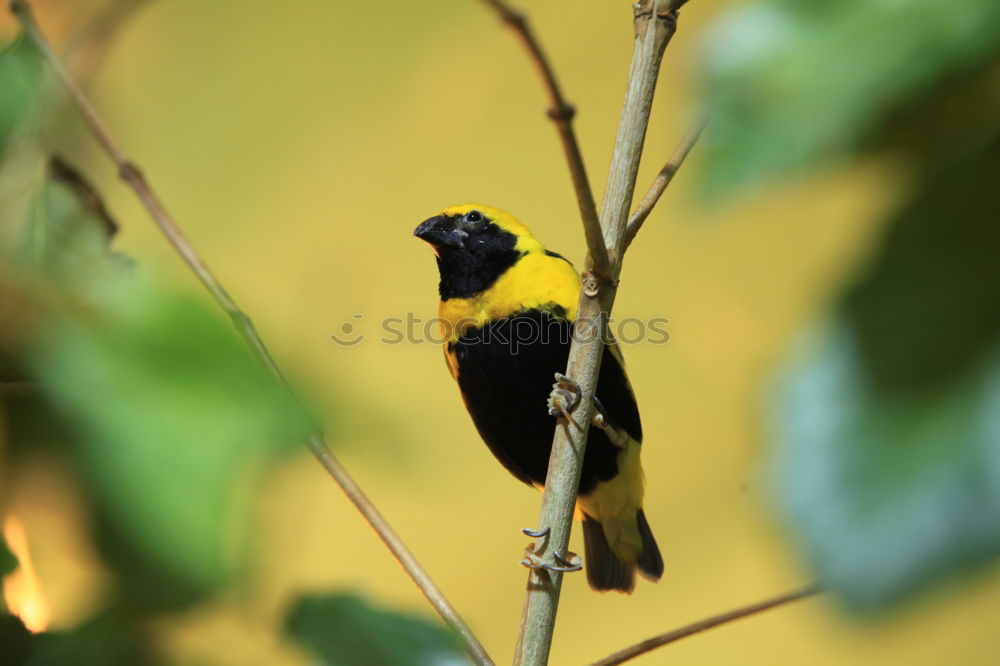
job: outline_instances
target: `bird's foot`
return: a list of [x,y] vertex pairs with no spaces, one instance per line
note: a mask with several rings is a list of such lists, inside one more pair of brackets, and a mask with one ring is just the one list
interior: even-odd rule
[[[552,558],[554,562],[547,562],[535,554],[535,542],[525,547],[525,556],[520,563],[527,568],[544,570],[563,573],[578,571],[583,568],[582,561],[575,553],[567,552],[565,557],[557,551],[552,551]],[[548,526],[540,530],[522,529],[523,534],[536,538],[548,537],[552,530]]]
[[575,380],[560,373],[555,373],[555,382],[547,403],[549,415],[555,417],[562,416],[569,420],[570,414],[579,405],[581,398],[581,388]]
[[525,550],[525,556],[520,563],[527,568],[534,569],[538,569],[561,573],[566,573],[580,571],[583,567],[582,560],[577,554],[567,551],[566,556],[561,555],[558,551],[552,551],[552,557],[555,562],[547,562],[534,553],[534,544],[530,544]]
[[[580,405],[582,392],[578,383],[571,378],[560,373],[555,373],[556,380],[547,402],[549,416],[557,417],[561,416],[569,420],[570,414]],[[595,408],[591,423],[595,427],[605,430],[608,426],[606,418],[606,411],[598,398],[595,395],[593,399]]]

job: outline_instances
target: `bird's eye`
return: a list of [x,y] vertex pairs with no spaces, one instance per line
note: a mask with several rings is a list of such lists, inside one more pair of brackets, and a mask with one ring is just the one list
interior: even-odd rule
[[460,221],[460,227],[467,232],[474,232],[482,230],[487,225],[488,221],[480,211],[474,210],[467,213]]

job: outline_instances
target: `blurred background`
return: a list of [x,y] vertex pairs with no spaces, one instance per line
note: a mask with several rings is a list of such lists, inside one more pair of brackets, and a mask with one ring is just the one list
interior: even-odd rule
[[[833,592],[692,638],[641,658],[649,664],[988,664],[996,661],[1000,536],[1000,187],[1000,11],[993,0],[840,3],[833,0],[689,3],[664,60],[637,188],[641,194],[701,109],[713,107],[711,125],[629,251],[614,315],[669,319],[669,344],[628,344],[624,350],[645,423],[646,512],[665,556],[667,573],[657,586],[641,582],[631,597],[594,594],[580,575],[566,577],[550,663],[580,664],[695,619],[822,579]],[[246,310],[346,465],[500,664],[512,657],[527,572],[518,565],[541,495],[510,478],[480,441],[433,341],[384,342],[383,320],[435,317],[437,272],[430,250],[411,236],[415,225],[447,205],[476,201],[512,210],[546,244],[582,266],[584,245],[571,186],[537,75],[516,41],[484,4],[468,0],[428,3],[36,1],[37,18],[112,129],[236,301]],[[86,132],[10,15],[0,18],[0,144],[0,373],[0,507],[5,545],[2,659],[5,663],[165,664],[456,663],[454,647],[413,584],[300,442],[311,420],[272,387]],[[633,42],[629,2],[523,2],[577,112],[576,128],[597,196],[602,192]]]

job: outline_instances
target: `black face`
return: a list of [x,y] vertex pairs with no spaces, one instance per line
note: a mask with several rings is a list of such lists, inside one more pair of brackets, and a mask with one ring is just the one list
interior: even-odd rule
[[521,254],[515,249],[517,237],[492,222],[485,214],[478,210],[472,210],[462,215],[439,215],[426,220],[415,229],[414,235],[432,245],[437,256],[440,277],[439,290],[442,300],[453,298],[468,298],[490,287],[505,271],[516,263]]

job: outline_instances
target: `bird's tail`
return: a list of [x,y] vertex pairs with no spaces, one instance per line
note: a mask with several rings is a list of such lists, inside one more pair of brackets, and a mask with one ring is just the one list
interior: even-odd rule
[[587,575],[590,586],[597,591],[616,590],[631,594],[635,585],[635,575],[636,568],[642,576],[652,581],[659,580],[664,570],[663,560],[641,507],[635,517],[635,527],[641,540],[642,548],[636,560],[630,562],[623,559],[616,554],[609,543],[601,522],[584,513],[583,526]]

